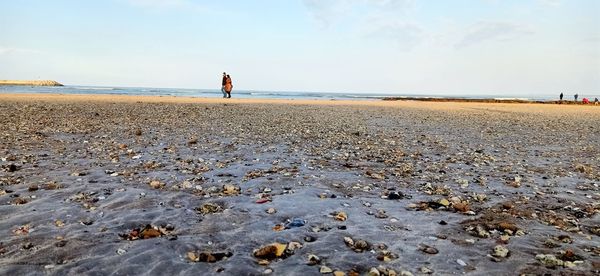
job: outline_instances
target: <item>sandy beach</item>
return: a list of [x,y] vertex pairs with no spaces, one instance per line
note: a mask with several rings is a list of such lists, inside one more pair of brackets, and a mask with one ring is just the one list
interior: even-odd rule
[[453,102],[231,99],[100,95],[0,94],[0,275],[213,275],[333,275],[440,275],[459,274],[480,275],[599,275],[600,263],[600,106]]

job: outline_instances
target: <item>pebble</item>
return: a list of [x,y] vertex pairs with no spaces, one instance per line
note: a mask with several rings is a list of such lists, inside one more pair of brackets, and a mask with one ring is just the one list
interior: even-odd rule
[[286,228],[290,228],[301,227],[305,225],[307,221],[299,218],[294,218],[285,225]]
[[370,276],[380,276],[380,273],[378,269],[376,268],[371,268],[368,273],[367,275]]
[[328,274],[333,272],[333,270],[327,266],[321,266],[319,271],[320,271],[321,274]]
[[435,248],[427,245],[422,244],[424,245],[421,245],[420,250],[425,253],[430,254],[437,254],[439,253],[438,249]]
[[317,238],[313,236],[305,236],[304,239],[304,241],[309,242],[313,242],[317,240]]
[[505,247],[501,245],[498,245],[494,247],[492,255],[496,257],[503,258],[507,257],[509,253],[509,250]]
[[459,259],[456,260],[456,261],[459,265],[463,266],[467,266],[467,265],[463,260]]
[[400,193],[400,192],[393,191],[388,194],[387,199],[392,200],[398,200],[404,198],[404,194]]
[[285,244],[277,243],[274,243],[267,245],[260,248],[254,251],[253,255],[257,258],[261,259],[272,260],[276,258],[283,257],[286,252],[287,245]]
[[157,180],[154,180],[150,182],[149,185],[151,187],[154,189],[159,189],[165,186],[164,185],[164,184]]
[[119,248],[119,250],[118,248],[116,252],[118,255],[122,255],[126,253],[127,251],[123,249]]
[[275,214],[277,212],[275,208],[268,208],[266,211],[267,214]]
[[346,221],[348,217],[348,216],[345,212],[341,211],[340,212],[336,212],[334,215],[334,218],[339,221]]
[[420,273],[425,274],[433,274],[434,271],[427,267],[421,267],[419,270]]
[[197,212],[204,215],[209,214],[221,212],[224,210],[220,205],[212,203],[206,203],[197,208]]
[[311,266],[314,265],[320,264],[321,260],[319,257],[313,254],[309,254],[311,255],[308,255],[308,262],[307,264]]

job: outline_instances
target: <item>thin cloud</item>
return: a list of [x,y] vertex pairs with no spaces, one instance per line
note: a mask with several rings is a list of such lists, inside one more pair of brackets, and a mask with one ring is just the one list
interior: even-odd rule
[[497,22],[481,21],[471,26],[463,37],[455,46],[457,49],[469,47],[470,46],[488,41],[505,41],[517,39],[526,36],[534,34],[534,32],[529,28],[523,25],[509,22]]
[[0,55],[22,54],[40,54],[41,52],[42,51],[32,49],[20,48],[4,47],[0,47]]
[[166,10],[171,10],[175,9],[179,10],[183,9],[190,10],[196,10],[201,11],[205,9],[205,7],[190,0],[120,0],[132,6],[146,9],[159,11]]
[[[330,27],[337,19],[351,17],[356,20],[360,20],[364,17],[368,17],[376,14],[380,16],[389,15],[397,17],[399,13],[403,13],[409,7],[411,7],[414,0],[303,0],[303,3],[312,17],[324,27]],[[359,14],[353,13],[354,9],[360,6],[367,11]]]
[[419,25],[415,23],[398,20],[387,20],[383,21],[375,21],[366,28],[364,32],[367,37],[380,38],[392,40],[402,51],[410,51],[424,40],[425,36],[425,30]]
[[337,18],[342,15],[349,10],[352,5],[353,5],[351,1],[345,0],[303,0],[303,3],[307,9],[310,15],[323,27],[329,27],[333,22]]
[[542,4],[550,6],[559,6],[561,1],[559,0],[536,0]]

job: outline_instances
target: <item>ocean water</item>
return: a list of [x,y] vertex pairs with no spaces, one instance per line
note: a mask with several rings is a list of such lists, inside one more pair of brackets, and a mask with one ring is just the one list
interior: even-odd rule
[[[305,92],[271,91],[234,90],[231,97],[238,98],[263,98],[286,99],[342,99],[346,100],[351,99],[382,99],[388,97],[442,98],[487,99],[512,99],[535,100],[554,100],[558,99],[558,95],[533,95],[522,94],[516,95],[494,94],[467,94],[463,95],[449,94],[428,94],[406,93],[344,93],[322,92]],[[59,86],[55,87],[35,86],[0,86],[0,93],[28,93],[51,94],[104,94],[127,95],[170,96],[215,98],[222,97],[221,89],[194,89],[172,88],[125,87],[89,86]],[[592,102],[595,97],[600,97],[600,95],[583,95],[580,93],[579,100],[587,96]],[[565,95],[565,100],[569,100],[573,99],[573,95]]]

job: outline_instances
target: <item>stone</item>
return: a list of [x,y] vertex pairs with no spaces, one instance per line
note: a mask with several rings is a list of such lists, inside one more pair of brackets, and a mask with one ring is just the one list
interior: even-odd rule
[[268,208],[265,212],[268,214],[275,214],[277,212],[275,208]]
[[[550,254],[539,254],[534,258],[537,260],[545,266],[549,268],[562,267],[571,267],[575,265],[570,262],[565,262],[559,259],[554,255]],[[570,264],[565,264],[568,263]]]
[[461,202],[456,202],[458,203],[453,203],[452,206],[456,211],[461,212],[468,212],[469,210],[469,205],[467,203]]
[[196,209],[199,213],[204,215],[209,214],[221,212],[223,211],[223,207],[220,206],[220,205],[212,203],[205,203],[198,208]]
[[334,218],[339,221],[346,221],[348,217],[346,213],[342,211],[335,213]]
[[311,266],[314,265],[320,264],[321,260],[319,257],[313,254],[309,254],[308,256],[308,260],[307,264]]
[[150,187],[152,187],[154,189],[160,189],[164,187],[164,183],[161,183],[161,182],[157,180],[154,180],[149,183]]
[[371,268],[368,273],[367,275],[370,276],[380,276],[380,273],[378,269],[376,268]]
[[505,247],[501,245],[498,245],[494,247],[493,251],[492,256],[502,258],[506,258],[509,254],[509,250]]
[[156,238],[162,236],[162,233],[158,230],[154,228],[149,225],[147,225],[145,229],[143,229],[140,233],[140,237],[143,239],[147,239]]
[[425,274],[433,274],[434,271],[427,267],[421,267],[419,270],[420,273]]
[[513,223],[505,221],[501,222],[500,221],[497,225],[497,229],[501,231],[504,231],[509,230],[513,233],[517,231],[518,230],[517,226]]
[[316,237],[312,236],[305,236],[303,239],[305,240],[303,241],[310,242],[308,243],[316,241],[317,239]]
[[420,250],[425,253],[430,254],[437,254],[439,253],[438,249],[435,248],[424,244],[420,246]]
[[451,204],[450,203],[447,199],[443,198],[444,199],[441,199],[438,203],[442,205],[443,206],[447,207]]
[[319,271],[320,271],[321,274],[328,274],[333,272],[333,270],[327,266],[321,266]]
[[253,254],[256,258],[271,260],[282,257],[284,257],[284,256],[287,246],[286,244],[277,243],[273,243],[268,245],[267,245],[260,248],[254,251]]
[[404,198],[404,194],[400,193],[400,192],[393,191],[388,194],[387,199],[392,200],[398,200]]
[[228,195],[235,195],[239,194],[241,189],[237,186],[229,184],[227,184],[223,186],[223,194]]

